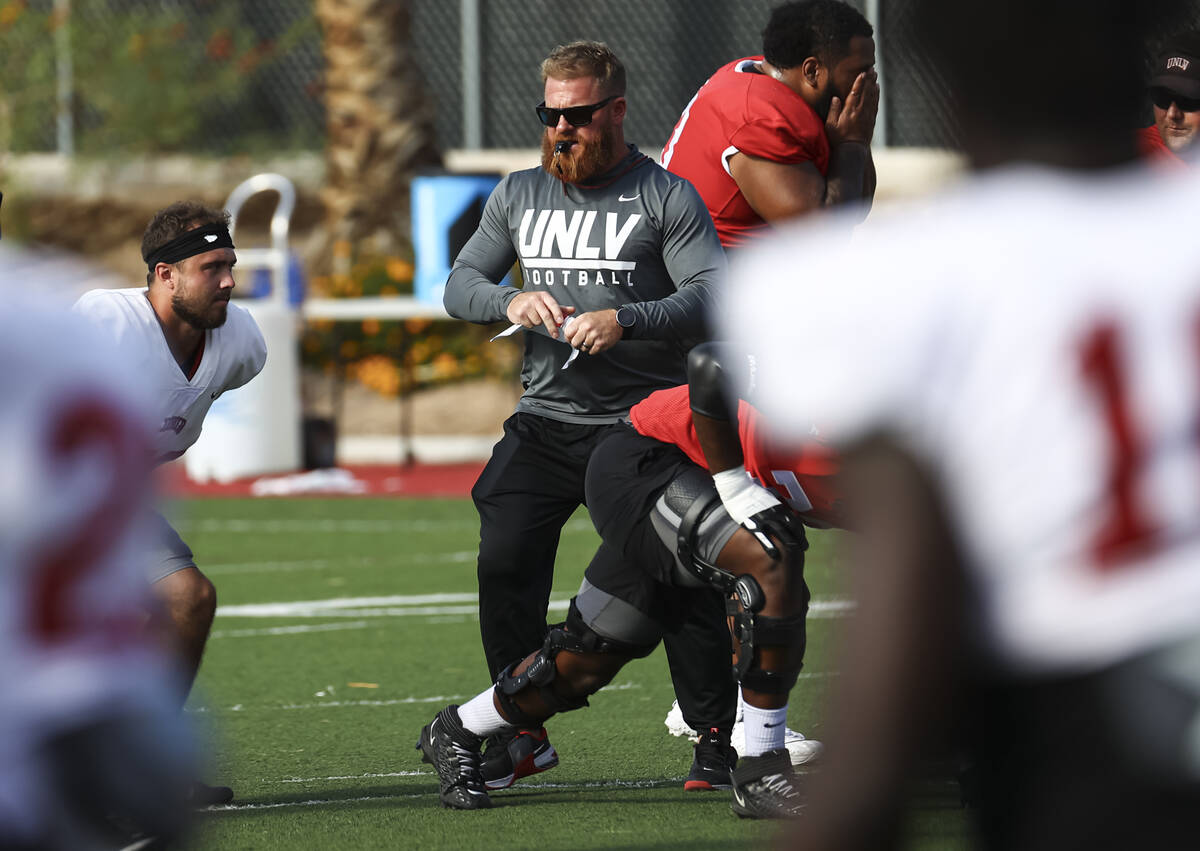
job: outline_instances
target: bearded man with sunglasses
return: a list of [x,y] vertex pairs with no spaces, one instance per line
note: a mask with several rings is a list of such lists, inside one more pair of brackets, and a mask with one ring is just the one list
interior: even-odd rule
[[[535,110],[543,126],[541,167],[509,174],[489,198],[479,228],[457,256],[443,298],[450,315],[478,323],[509,322],[512,330],[525,329],[522,396],[472,493],[481,520],[478,570],[481,635],[492,681],[543,644],[554,563],[561,528],[584,501],[585,472],[594,447],[626,417],[631,407],[655,390],[685,383],[687,351],[707,337],[707,314],[725,270],[723,251],[703,202],[689,182],[669,173],[625,141],[622,127],[627,112],[624,66],[605,44],[579,41],[555,48],[541,66],[545,100]],[[557,756],[543,729],[518,731],[491,742],[480,767],[477,754],[459,770],[482,776],[487,789],[498,789],[557,764]],[[696,681],[727,684],[729,637],[713,629],[708,647],[692,641]],[[467,731],[493,729],[495,708],[478,704],[461,718]],[[445,804],[463,808],[488,806],[486,795],[473,795],[455,786],[466,798]],[[497,285],[518,261],[524,283],[521,289]]]

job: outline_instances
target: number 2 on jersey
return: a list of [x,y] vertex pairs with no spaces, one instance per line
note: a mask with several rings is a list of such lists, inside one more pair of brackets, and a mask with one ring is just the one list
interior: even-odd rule
[[101,399],[77,399],[57,415],[47,437],[47,464],[65,467],[74,465],[89,454],[102,457],[109,476],[102,493],[96,495],[87,511],[77,519],[42,553],[33,584],[31,613],[33,632],[43,641],[52,642],[69,637],[80,626],[72,619],[76,614],[69,605],[69,591],[94,568],[102,563],[125,533],[138,506],[149,450],[136,439],[124,416]]

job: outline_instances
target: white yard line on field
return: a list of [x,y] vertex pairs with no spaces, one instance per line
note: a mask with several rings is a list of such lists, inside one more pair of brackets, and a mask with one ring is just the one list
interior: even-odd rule
[[252,534],[402,534],[428,532],[462,531],[469,532],[478,529],[478,521],[405,521],[349,519],[339,520],[321,518],[264,520],[229,518],[210,518],[194,521],[183,518],[174,524],[181,533]]
[[[395,520],[333,519],[323,518],[262,520],[234,518],[208,518],[196,521],[185,516],[172,519],[173,525],[182,533],[258,534],[399,534],[454,531],[478,532],[478,520],[447,520],[443,521],[411,520],[405,521]],[[585,517],[569,521],[564,527],[564,531],[573,532],[593,531],[591,521]]]
[[202,569],[207,575],[214,576],[233,574],[312,571],[330,569],[344,569],[399,564],[417,564],[468,563],[476,560],[477,554],[473,551],[459,551],[457,552],[432,554],[423,552],[399,554],[385,558],[373,557],[340,557],[336,559],[319,559],[273,562],[253,562],[205,564]]
[[210,633],[209,639],[237,638],[304,634],[346,630],[364,629],[372,626],[366,621],[351,621],[351,622],[310,625],[303,625],[285,626],[254,629],[226,630],[215,630]]
[[289,784],[322,782],[340,780],[352,780],[382,778],[399,777],[428,776],[430,771],[413,770],[415,771],[406,771],[379,773],[365,773],[354,775],[348,775],[302,778],[287,778],[276,780],[266,780],[260,781],[267,784]]
[[[268,618],[357,617],[435,616],[476,614],[477,595],[473,593],[438,594],[335,598],[320,600],[218,606],[216,614],[220,617]],[[834,618],[843,616],[853,609],[854,602],[842,599],[812,600],[809,609],[809,618]],[[568,597],[550,600],[550,611],[565,611],[570,603]]]
[[[388,699],[332,700],[303,703],[295,703],[279,705],[247,706],[243,704],[217,709],[210,707],[188,708],[189,712],[209,713],[214,711],[227,712],[298,710],[362,707],[377,708],[404,705],[431,704],[444,704],[466,699],[469,695],[437,695],[425,697],[411,697]],[[642,688],[641,684],[630,681],[606,685],[601,691],[619,691],[636,690]]]

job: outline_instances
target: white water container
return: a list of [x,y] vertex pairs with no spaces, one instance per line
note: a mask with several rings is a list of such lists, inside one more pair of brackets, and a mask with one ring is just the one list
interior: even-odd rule
[[262,331],[267,347],[267,359],[263,371],[243,387],[225,393],[212,404],[198,440],[184,455],[187,474],[193,481],[202,482],[213,480],[223,483],[237,479],[271,473],[291,472],[300,469],[302,455],[296,315],[291,309],[268,300],[246,300],[239,301],[252,315]]
[[237,273],[249,282],[249,271],[266,268],[270,277],[270,291],[262,298],[236,300],[252,314],[263,334],[267,349],[267,361],[261,373],[244,386],[224,394],[213,403],[198,440],[184,455],[186,471],[191,480],[226,482],[239,478],[298,470],[302,462],[298,328],[298,314],[288,299],[289,254],[287,232],[296,197],[293,184],[279,174],[259,174],[237,186],[226,202],[236,246],[237,213],[247,198],[262,191],[278,192],[279,200],[271,221],[271,244],[269,248],[237,247]]

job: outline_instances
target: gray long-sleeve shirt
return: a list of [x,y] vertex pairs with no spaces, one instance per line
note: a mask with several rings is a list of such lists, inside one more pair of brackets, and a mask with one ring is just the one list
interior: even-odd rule
[[686,382],[685,357],[690,347],[706,338],[708,314],[725,276],[725,257],[705,205],[690,183],[668,172],[629,146],[629,154],[612,170],[585,185],[563,183],[539,167],[509,174],[490,196],[479,227],[456,259],[445,289],[444,304],[450,315],[482,324],[504,320],[508,303],[523,290],[496,285],[519,259],[525,290],[548,290],[560,304],[576,307],[576,314],[630,305],[638,321],[613,348],[596,355],[580,355],[566,371],[561,368],[573,350],[564,341],[550,338],[542,327],[526,331],[522,381],[525,391],[516,409],[567,422],[598,424],[620,420],[631,406],[654,390]]

